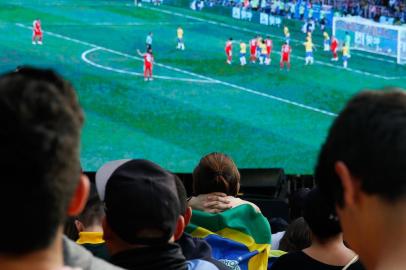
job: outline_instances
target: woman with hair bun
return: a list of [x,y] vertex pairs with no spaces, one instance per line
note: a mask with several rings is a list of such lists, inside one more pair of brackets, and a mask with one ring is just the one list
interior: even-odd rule
[[[206,240],[212,249],[214,258],[224,263],[232,269],[265,270],[267,269],[270,250],[271,236],[270,226],[268,221],[261,213],[257,206],[247,201],[242,200],[236,197],[239,192],[240,186],[240,174],[234,161],[227,155],[220,153],[212,153],[203,157],[194,170],[193,175],[193,191],[196,196],[189,201],[189,205],[194,209],[191,220],[186,231],[193,236]],[[209,199],[213,197],[217,199]]]
[[[225,154],[214,152],[203,157],[193,172],[193,191],[195,196],[206,195],[223,198],[224,202],[227,206],[224,210],[244,204],[251,204],[258,213],[261,210],[254,204],[250,202],[242,200],[236,197],[240,188],[240,174],[236,165],[232,159]],[[214,207],[211,210],[199,205],[191,203],[191,207],[208,212],[221,212],[221,210]],[[211,202],[206,202],[206,206],[212,204],[219,204],[223,202],[214,200]]]

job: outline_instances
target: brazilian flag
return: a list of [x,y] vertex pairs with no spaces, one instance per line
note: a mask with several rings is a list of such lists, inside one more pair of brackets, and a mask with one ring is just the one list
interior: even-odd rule
[[250,204],[245,204],[218,214],[212,214],[196,210],[193,211],[193,215],[190,223],[186,229],[186,231],[195,237],[204,239],[209,243],[213,250],[213,257],[235,270],[266,270],[270,253],[271,233],[269,222],[262,214],[257,212]]

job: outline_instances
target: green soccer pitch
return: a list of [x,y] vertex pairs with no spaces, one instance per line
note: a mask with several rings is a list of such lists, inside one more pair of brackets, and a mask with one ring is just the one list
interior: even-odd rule
[[[175,172],[190,172],[204,154],[215,151],[223,152],[232,156],[240,168],[258,168],[281,167],[289,173],[302,174],[312,173],[319,149],[334,118],[350,97],[362,89],[390,86],[406,87],[406,67],[395,64],[394,59],[353,51],[348,70],[342,69],[342,62],[332,63],[330,53],[323,52],[321,34],[316,34],[312,40],[319,46],[315,56],[315,65],[304,66],[304,35],[299,31],[300,25],[289,22],[292,38],[292,67],[290,72],[279,70],[279,53],[283,40],[282,29],[237,20],[211,12],[198,12],[185,8],[164,5],[159,7],[144,5],[136,8],[131,1],[92,1],[62,0],[54,1],[2,0],[0,4],[0,71],[5,72],[23,64],[54,68],[74,84],[86,114],[86,120],[83,134],[81,159],[85,170],[95,170],[108,160],[126,158],[148,158]],[[271,66],[251,64],[241,68],[238,61],[238,44],[234,44],[232,66],[225,63],[224,44],[229,37],[247,42],[258,33],[272,36],[274,46]],[[154,68],[155,81],[144,83],[142,75],[142,62],[136,53],[136,49],[145,50],[145,37],[151,30],[154,36],[153,47],[156,64]],[[44,45],[31,45],[31,28],[34,18],[40,18],[44,32]],[[185,51],[176,51],[176,30],[179,25],[184,29]]]

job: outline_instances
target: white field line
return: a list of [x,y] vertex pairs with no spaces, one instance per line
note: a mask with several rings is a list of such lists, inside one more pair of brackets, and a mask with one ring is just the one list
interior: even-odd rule
[[[45,1],[41,1],[41,6],[50,6],[50,7],[54,6],[61,7],[59,6],[68,7],[94,7],[113,6],[121,6],[121,4],[117,3],[108,3],[106,2],[100,3],[97,1],[92,1],[95,3],[89,3],[91,2],[79,4],[67,3],[57,3],[59,2],[48,3]],[[5,3],[11,5],[22,6],[26,7],[27,5],[26,1],[8,1],[13,3]]]
[[[121,52],[110,49],[91,43],[72,38],[62,35],[48,31],[44,31],[47,35],[70,41],[75,43],[80,44],[94,48],[98,48],[111,53],[132,59],[139,60],[142,58],[138,57]],[[201,75],[184,70],[167,65],[155,62],[154,65],[185,74],[196,77],[206,80],[212,81],[216,81],[215,80]],[[23,28],[29,29],[31,30],[32,28],[19,23],[16,24],[16,25]]]
[[[236,89],[259,96],[291,105],[304,109],[315,112],[323,114],[329,116],[336,117],[337,114],[324,110],[313,107],[306,105],[293,101],[268,94],[247,88],[215,79],[205,76],[187,71],[180,69],[157,63],[155,65],[163,67],[199,78],[215,82],[220,84],[226,86]],[[126,57],[130,59],[134,59],[138,60],[138,58],[134,56],[128,54],[113,50],[100,46],[87,42],[72,38],[62,35],[47,31],[44,31],[46,34],[76,43],[80,44],[94,48],[98,48],[112,53],[118,55]],[[31,30],[31,27],[26,26],[18,23],[17,26]]]
[[[83,61],[95,67],[113,72],[119,73],[122,74],[128,74],[130,75],[143,77],[145,75],[142,73],[129,71],[121,69],[113,68],[109,66],[98,64],[92,61],[87,58],[87,55],[99,50],[104,50],[101,48],[92,48],[82,53],[81,57]],[[186,82],[203,83],[215,83],[217,82],[206,80],[193,79],[183,78],[172,77],[166,76],[154,75],[153,77],[155,78],[167,80],[182,81]],[[142,61],[144,60],[140,58],[136,60]]]
[[[137,26],[156,25],[179,25],[179,23],[177,22],[148,22],[143,23],[137,22],[119,23],[109,22],[96,22],[94,23],[88,23],[85,25],[94,26],[111,26],[115,27],[115,26],[119,27],[132,26]],[[76,23],[48,23],[50,24],[46,24],[46,26],[74,26],[83,27],[83,22],[82,24]],[[192,25],[201,24],[204,22],[189,22],[185,23],[181,23],[183,24]]]
[[[194,16],[187,15],[181,14],[183,13],[174,12],[162,9],[151,7],[146,6],[142,6],[142,8],[144,8],[168,14],[195,20],[202,22],[205,22],[210,24],[217,25],[227,28],[229,28],[240,31],[268,36],[278,39],[282,40],[286,39],[283,37],[264,32],[254,30],[244,27],[240,27],[223,23],[218,22],[216,21],[199,18]],[[359,55],[365,58],[373,59],[374,60],[386,62],[395,64],[393,63],[397,62],[395,60],[391,60],[379,57],[376,57],[364,54],[360,52],[356,52],[358,53],[351,53],[354,55]],[[304,41],[297,40],[291,38],[290,40],[296,43],[302,44]],[[316,47],[318,47],[322,48],[323,46],[315,44]],[[352,49],[353,51],[356,49]]]

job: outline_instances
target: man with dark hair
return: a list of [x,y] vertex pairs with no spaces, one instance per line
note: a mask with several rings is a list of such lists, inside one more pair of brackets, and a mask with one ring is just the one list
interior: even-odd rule
[[[283,236],[278,243],[278,247],[275,249],[287,252],[298,251],[306,248],[310,246],[311,242],[311,233],[309,228],[306,222],[302,216],[292,221],[289,225],[284,232]],[[271,248],[274,248],[273,244]]]
[[[85,204],[89,188],[88,178],[81,173],[79,158],[80,133],[83,120],[83,115],[72,86],[50,70],[42,70],[24,67],[20,67],[17,71],[2,75],[0,79],[0,122],[2,126],[0,133],[0,169],[2,173],[2,186],[0,190],[0,210],[3,217],[7,219],[0,222],[0,269],[53,269],[63,268],[64,262],[63,247],[71,244],[63,240],[63,224],[67,215],[71,216],[79,214]],[[70,254],[73,254],[75,247],[70,246]]]
[[339,270],[343,269],[354,270],[365,270],[358,260],[358,256],[344,244],[343,235],[341,232],[339,222],[335,217],[331,218],[331,205],[326,204],[324,199],[317,188],[309,192],[306,199],[304,209],[304,218],[305,222],[302,222],[302,227],[299,231],[303,230],[306,231],[311,230],[303,233],[307,234],[311,232],[311,242],[308,235],[307,237],[309,242],[300,250],[290,250],[286,255],[280,256],[272,266],[272,270],[284,270],[288,269],[311,270]]
[[[214,264],[221,270],[228,270],[231,269],[219,261],[215,260],[212,256],[212,250],[208,243],[201,239],[193,237],[189,233],[184,232],[179,238],[175,239],[182,249],[183,254],[187,260],[200,259],[208,261]],[[187,193],[185,188],[181,180],[175,174],[176,185],[180,206],[180,214],[184,217],[185,223],[185,228],[189,223],[192,216],[192,207],[188,206],[187,199]]]
[[308,188],[300,188],[292,194],[289,198],[289,217],[291,222],[303,216],[304,206],[306,197],[310,191],[310,189]]
[[[391,269],[406,269],[406,219],[404,215],[406,208],[406,94],[401,90],[386,89],[386,91],[374,92],[363,92],[353,97],[335,120],[320,153],[315,174],[318,185],[324,196],[335,209],[340,220],[345,239],[351,248],[359,254],[361,260],[368,270]],[[333,210],[330,217],[334,216]]]
[[97,257],[107,260],[109,259],[107,248],[105,242],[103,238],[103,234],[102,221],[105,215],[103,203],[101,202],[97,192],[95,184],[92,183],[90,191],[89,198],[84,209],[80,215],[76,217],[74,222],[79,236],[76,242],[84,247]]
[[181,249],[174,241],[182,235],[185,225],[184,217],[180,213],[180,208],[174,175],[148,160],[116,160],[105,164],[96,172],[96,183],[99,196],[105,204],[106,216],[103,225],[105,240],[111,256],[111,262],[126,269],[138,269],[159,270],[163,269],[174,270],[190,270],[194,269],[217,270],[216,266],[209,262],[201,260],[186,261]]
[[[309,188],[301,188],[297,190],[289,197],[289,213],[290,223],[294,222],[298,219],[303,216],[303,210],[305,199],[310,190]],[[280,248],[280,244],[283,238],[285,244],[281,246],[286,246],[286,241],[288,241],[288,236],[286,235],[285,237],[285,229],[283,230],[273,234],[271,239],[272,243],[272,249],[275,250],[286,250],[286,248],[284,249]],[[296,222],[296,224],[300,224],[302,222],[298,221],[300,222]],[[274,231],[274,229],[271,224],[272,231]]]

